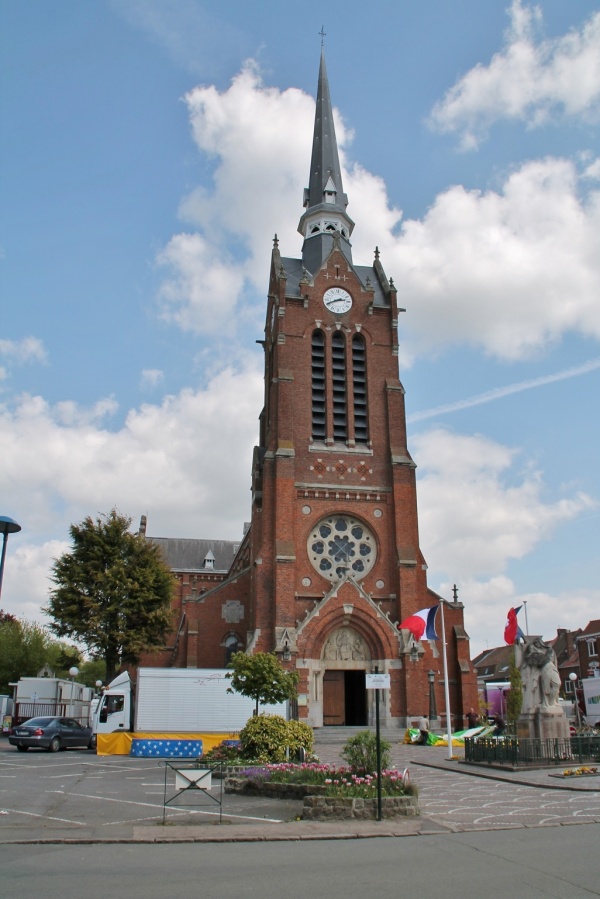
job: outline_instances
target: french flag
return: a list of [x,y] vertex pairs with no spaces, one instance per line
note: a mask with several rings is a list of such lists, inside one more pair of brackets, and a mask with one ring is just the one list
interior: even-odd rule
[[404,619],[399,625],[400,630],[405,629],[409,630],[417,642],[424,637],[429,640],[439,639],[435,629],[435,618],[439,605],[423,609]]

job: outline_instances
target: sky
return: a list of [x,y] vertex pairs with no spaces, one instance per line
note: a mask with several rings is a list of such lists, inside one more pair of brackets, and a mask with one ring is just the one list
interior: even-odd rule
[[69,549],[69,524],[116,509],[132,518],[132,530],[146,514],[149,536],[239,539],[250,516],[250,469],[262,402],[262,339],[273,235],[285,256],[300,256],[299,220],[308,173],[322,29],[349,213],[354,221],[354,262],[371,265],[375,245],[399,292],[400,378],[406,390],[409,449],[417,464],[420,535],[431,588],[450,599],[457,584],[473,654],[502,643],[507,610],[524,603],[520,625],[549,639],[558,627],[579,628],[600,615],[600,14],[594,1],[477,0],[281,2],[232,0],[2,0],[0,18],[0,512],[17,520],[23,531],[9,537],[1,606],[13,614],[44,623],[52,561]]

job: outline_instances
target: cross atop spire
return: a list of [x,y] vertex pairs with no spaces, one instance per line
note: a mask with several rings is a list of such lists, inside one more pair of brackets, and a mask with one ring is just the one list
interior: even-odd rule
[[324,28],[323,24],[321,30],[319,33],[321,37],[321,47],[325,46],[324,45],[324,38],[326,35],[326,33],[324,32]]

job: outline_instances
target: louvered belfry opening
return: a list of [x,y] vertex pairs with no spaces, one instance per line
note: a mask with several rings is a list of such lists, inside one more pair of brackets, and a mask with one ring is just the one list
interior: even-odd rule
[[312,439],[322,441],[326,440],[326,400],[325,377],[325,339],[322,331],[314,330],[312,337]]
[[354,335],[352,342],[352,366],[353,386],[355,443],[367,443],[369,438],[368,425],[367,391],[366,370],[366,350],[364,338],[360,335]]
[[346,352],[344,336],[338,332],[333,335],[331,342],[332,377],[333,413],[333,434],[334,442],[347,441],[347,400],[346,377]]

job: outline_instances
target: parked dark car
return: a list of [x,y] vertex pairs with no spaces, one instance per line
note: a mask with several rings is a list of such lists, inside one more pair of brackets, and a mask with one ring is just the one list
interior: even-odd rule
[[72,747],[95,748],[95,738],[91,727],[82,726],[76,719],[63,717],[34,717],[11,729],[9,733],[9,743],[17,747],[18,751],[26,751],[32,747],[43,748],[51,752],[55,752]]

